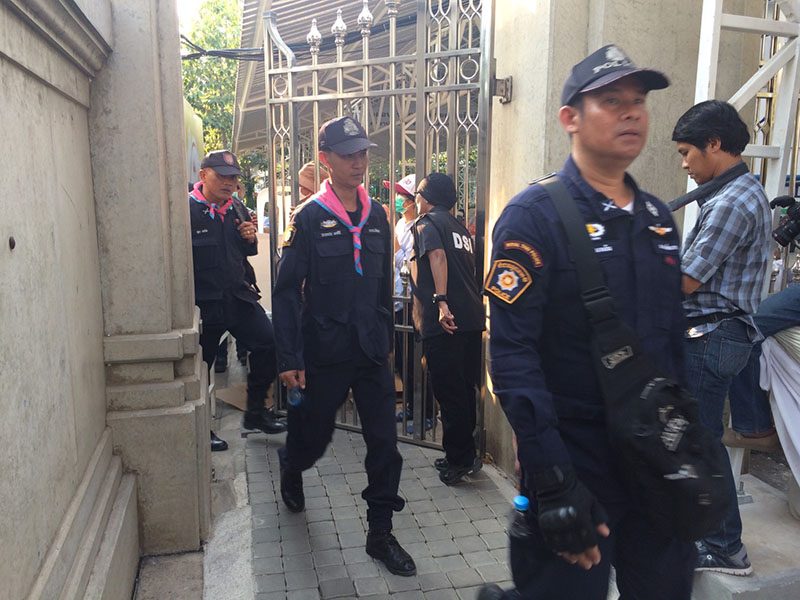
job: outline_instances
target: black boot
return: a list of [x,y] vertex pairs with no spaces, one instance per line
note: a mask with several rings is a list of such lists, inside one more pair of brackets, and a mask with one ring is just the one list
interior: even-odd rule
[[218,437],[213,431],[210,432],[211,446],[211,451],[213,452],[224,451],[228,449],[228,445],[227,442]]
[[405,576],[412,576],[416,574],[416,566],[413,559],[400,545],[392,534],[387,531],[376,531],[370,530],[367,535],[366,548],[366,553],[370,556],[381,561],[390,572],[396,575]]
[[286,431],[286,422],[282,420],[271,410],[263,409],[254,411],[247,410],[244,415],[242,428],[250,430],[259,430],[267,434],[277,434]]
[[284,466],[284,462],[281,458],[279,453],[280,475],[280,487],[281,497],[284,503],[289,510],[296,513],[304,510],[305,506],[305,500],[303,488],[302,472],[291,471]]

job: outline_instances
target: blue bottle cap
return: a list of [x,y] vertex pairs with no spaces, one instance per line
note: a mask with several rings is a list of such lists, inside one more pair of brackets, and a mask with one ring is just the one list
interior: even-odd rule
[[529,508],[529,499],[524,496],[519,495],[514,497],[513,502],[514,509],[521,512],[526,512]]

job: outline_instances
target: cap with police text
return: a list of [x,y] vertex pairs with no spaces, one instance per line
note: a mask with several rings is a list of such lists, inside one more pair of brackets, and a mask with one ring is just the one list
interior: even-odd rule
[[603,47],[593,53],[574,66],[562,89],[561,102],[562,106],[570,104],[578,94],[598,89],[629,75],[636,75],[648,91],[669,87],[669,81],[663,73],[652,69],[637,67],[629,57],[617,46],[612,44]]
[[231,152],[227,150],[220,150],[210,152],[202,159],[200,169],[211,168],[218,174],[222,176],[241,175],[239,164],[236,156]]
[[[416,180],[416,174],[409,174],[404,177],[395,183],[395,193],[412,198],[415,196]],[[383,187],[389,190],[390,183],[388,180],[383,180]]]
[[353,154],[377,145],[370,142],[364,129],[358,121],[348,115],[327,121],[320,127],[318,150],[331,151],[340,155]]

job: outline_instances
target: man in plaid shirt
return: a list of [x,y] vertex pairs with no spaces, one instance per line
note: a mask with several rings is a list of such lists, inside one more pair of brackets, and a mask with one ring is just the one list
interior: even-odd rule
[[[751,317],[758,307],[767,271],[771,220],[769,204],[761,185],[742,162],[741,154],[749,140],[748,129],[731,104],[714,100],[696,104],[677,121],[672,138],[682,159],[682,166],[700,186],[721,176],[729,180],[734,168],[742,173],[697,202],[701,205],[697,222],[687,238],[682,257],[684,304],[689,328],[686,335],[686,373],[689,390],[699,401],[701,421],[721,440],[723,432],[723,406],[732,380],[747,363],[753,342],[761,337]],[[729,488],[734,500],[718,531],[697,542],[699,556],[696,570],[709,570],[738,575],[750,575],[752,567],[741,539],[742,528],[732,473],[728,470]]]

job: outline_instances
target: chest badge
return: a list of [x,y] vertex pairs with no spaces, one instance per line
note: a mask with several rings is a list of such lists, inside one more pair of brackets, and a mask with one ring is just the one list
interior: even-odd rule
[[328,229],[333,228],[337,226],[337,221],[334,219],[327,219],[320,222],[320,227],[324,229]]
[[663,236],[673,231],[673,227],[653,226],[648,226],[648,229],[653,232],[660,236]]
[[605,228],[602,224],[596,223],[586,223],[586,229],[591,239],[594,241],[601,240],[605,233]]
[[532,283],[532,277],[524,267],[514,261],[503,259],[499,259],[494,262],[486,280],[484,288],[489,293],[508,304],[513,304]]
[[650,214],[654,217],[658,217],[659,215],[658,209],[655,206],[651,201],[647,200],[645,203],[646,208]]
[[604,213],[617,208],[613,201],[614,200],[607,200],[602,202],[603,211]]

